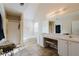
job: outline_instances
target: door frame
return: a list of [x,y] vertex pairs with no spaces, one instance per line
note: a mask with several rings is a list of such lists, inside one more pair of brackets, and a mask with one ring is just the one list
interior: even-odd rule
[[[20,38],[19,46],[23,46],[23,17],[24,16],[20,15],[20,22],[19,20],[20,24],[20,34],[19,38]],[[8,24],[8,19],[6,17],[6,38],[9,43],[8,36],[8,26],[7,28]]]

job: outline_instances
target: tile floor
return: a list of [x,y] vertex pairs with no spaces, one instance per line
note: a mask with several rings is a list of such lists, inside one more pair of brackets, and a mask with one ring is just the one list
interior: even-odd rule
[[58,56],[57,50],[50,48],[44,48],[40,46],[37,44],[35,39],[30,39],[29,41],[25,43],[26,47],[13,55],[16,56]]

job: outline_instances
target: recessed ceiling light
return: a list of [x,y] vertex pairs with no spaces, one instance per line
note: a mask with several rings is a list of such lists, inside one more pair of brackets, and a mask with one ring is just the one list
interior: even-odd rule
[[20,3],[21,6],[25,5],[23,4],[25,3]]

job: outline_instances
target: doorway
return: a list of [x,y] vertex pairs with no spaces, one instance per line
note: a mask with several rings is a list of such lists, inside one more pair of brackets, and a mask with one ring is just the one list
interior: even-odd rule
[[19,44],[20,40],[19,41],[20,37],[19,39],[20,33],[20,29],[18,28],[19,24],[19,21],[15,20],[17,21],[12,20],[8,20],[8,29],[7,27],[8,35],[8,40],[13,43],[18,44]]
[[53,21],[49,21],[49,33],[54,33],[54,22]]
[[20,45],[21,41],[21,29],[20,24],[21,26],[21,17],[14,15],[7,15],[7,38],[10,43],[14,43],[16,45]]

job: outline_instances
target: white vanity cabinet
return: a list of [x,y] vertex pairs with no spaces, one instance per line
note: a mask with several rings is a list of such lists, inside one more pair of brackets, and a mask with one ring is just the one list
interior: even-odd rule
[[75,42],[69,41],[69,56],[79,56],[79,43],[77,42]]
[[66,43],[69,43],[65,40],[60,39],[59,41],[58,39],[58,54],[61,56],[67,56],[68,54],[67,55],[68,50],[68,46],[67,48],[68,44]]
[[79,56],[79,42],[70,41],[62,40],[58,40],[58,51],[59,55],[64,56]]
[[39,41],[41,46],[45,45],[44,44],[44,39],[43,38],[45,37],[58,40],[58,54],[61,56],[79,56],[79,36],[75,35],[71,36],[73,37],[67,36],[61,35],[63,36],[59,35],[60,36],[54,35],[56,36],[52,35],[48,35],[46,36],[40,36],[40,41]]

